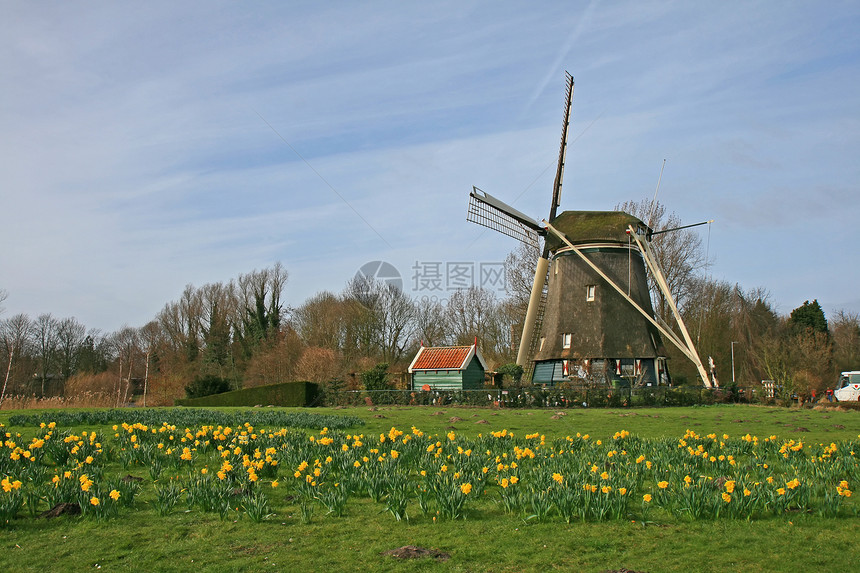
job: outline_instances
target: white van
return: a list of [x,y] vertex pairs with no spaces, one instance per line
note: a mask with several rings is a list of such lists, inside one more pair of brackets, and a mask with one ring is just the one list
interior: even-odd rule
[[860,371],[850,371],[841,373],[837,388],[834,392],[835,398],[839,401],[856,401],[860,400]]

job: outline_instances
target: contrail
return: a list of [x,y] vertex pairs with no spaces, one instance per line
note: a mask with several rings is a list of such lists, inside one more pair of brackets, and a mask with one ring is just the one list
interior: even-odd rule
[[254,110],[257,115],[313,172],[357,215],[389,248],[393,249],[392,245],[352,206],[350,202],[333,187],[307,160],[258,112]]

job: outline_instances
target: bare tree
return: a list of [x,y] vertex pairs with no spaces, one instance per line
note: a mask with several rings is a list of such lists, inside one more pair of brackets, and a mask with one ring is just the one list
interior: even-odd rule
[[445,308],[448,332],[450,332],[454,343],[460,345],[471,345],[476,337],[479,339],[483,354],[487,360],[493,362],[506,361],[510,359],[511,329],[510,313],[507,313],[493,291],[474,286],[453,292],[449,299]]
[[180,353],[186,362],[192,362],[198,357],[201,345],[200,326],[202,319],[202,305],[199,294],[192,285],[187,285],[179,301],[167,303],[159,313],[157,319],[167,339],[175,352]]
[[416,336],[424,346],[440,346],[448,343],[448,334],[446,330],[446,325],[445,308],[439,301],[434,298],[428,297],[421,297],[415,303],[415,328]]
[[[704,359],[713,358],[717,366],[720,383],[724,384],[731,379],[733,351],[736,365],[736,381],[748,383],[767,376],[760,364],[753,358],[763,337],[778,328],[780,321],[770,302],[770,295],[766,290],[759,288],[746,291],[736,284],[711,280],[698,276],[692,281],[688,300],[682,314],[698,349]],[[667,351],[672,361],[673,376],[678,381],[695,379],[697,375],[690,362],[685,360],[674,347],[668,346]]]
[[331,349],[337,351],[343,350],[345,346],[345,340],[346,322],[348,318],[350,302],[335,294],[328,291],[323,291],[313,296],[307,300],[292,313],[291,322],[302,339],[308,346]]
[[[0,332],[4,348],[8,357],[7,374],[4,384],[4,390],[10,379],[13,379],[13,389],[16,384],[16,370],[20,370],[25,358],[30,354],[31,342],[31,336],[33,329],[33,323],[26,314],[20,313],[9,318],[0,323]],[[25,370],[24,375],[32,372],[32,370]]]
[[150,366],[153,355],[162,344],[164,335],[160,322],[153,320],[140,329],[139,336],[145,352],[145,362],[143,388],[142,405],[146,408],[150,374]]
[[541,247],[523,243],[519,243],[515,250],[508,254],[505,260],[505,268],[507,303],[516,323],[520,324],[524,321],[533,284],[537,261],[541,253]]
[[[12,335],[13,331],[9,321],[0,322],[0,337],[4,344],[4,348],[8,354],[7,365],[2,388],[0,391],[0,408],[5,398],[11,371],[16,348],[16,338]],[[6,300],[7,294],[5,290],[0,290],[0,303]],[[1,306],[0,307],[0,313],[6,309]]]
[[367,312],[361,317],[365,320],[360,326],[363,334],[372,347],[376,348],[381,361],[394,364],[401,359],[408,345],[414,342],[415,322],[415,305],[411,298],[395,286],[373,278],[356,276],[347,285],[345,296],[359,304]]
[[305,349],[296,365],[295,372],[295,376],[297,380],[314,382],[320,384],[325,384],[343,376],[343,358],[335,351],[329,348],[309,347]]
[[38,316],[33,325],[32,335],[33,337],[33,345],[37,352],[41,385],[40,389],[42,397],[45,397],[45,384],[49,377],[53,377],[57,375],[56,368],[56,358],[58,346],[58,336],[59,322],[49,312]]
[[830,329],[834,352],[833,360],[836,371],[834,375],[842,371],[860,368],[860,314],[839,309],[831,319]]
[[489,326],[494,317],[497,301],[494,293],[485,289],[473,286],[469,288],[455,291],[450,296],[446,306],[446,310],[448,329],[452,335],[455,343],[460,345],[471,344],[476,336],[482,339],[488,334],[492,334],[492,330]]
[[85,341],[86,335],[86,330],[85,326],[72,317],[61,320],[57,327],[57,362],[60,373],[64,381],[77,372],[78,361],[82,347]]
[[281,336],[275,341],[262,345],[254,354],[249,362],[244,374],[243,387],[251,387],[292,381],[296,379],[295,371],[298,362],[305,348],[304,344],[294,329],[289,326],[284,327]]
[[757,347],[755,357],[767,378],[774,381],[781,390],[781,397],[786,398],[797,396],[801,400],[813,390],[820,392],[833,382],[830,358],[832,353],[831,342],[826,332],[805,331],[791,333],[783,318],[779,331],[764,336]]
[[395,364],[401,360],[408,346],[414,342],[415,322],[414,324],[415,310],[414,301],[401,290],[391,285],[385,285],[379,311],[383,335],[382,340],[382,360],[391,364]]
[[[682,314],[687,303],[696,278],[702,271],[707,261],[702,248],[702,240],[698,233],[690,228],[656,235],[651,242],[656,259],[663,272],[671,294]],[[640,218],[656,232],[680,227],[684,224],[675,213],[667,213],[665,206],[658,202],[653,205],[649,199],[637,201],[628,201],[615,206],[615,211],[622,211]],[[651,281],[651,291],[657,314],[670,325],[673,321],[673,316],[666,298],[653,281]]]
[[141,355],[140,342],[140,334],[138,330],[129,326],[125,326],[112,336],[112,340],[118,354],[119,360],[119,374],[116,386],[116,405],[119,406],[128,402],[130,386],[133,376],[136,359]]

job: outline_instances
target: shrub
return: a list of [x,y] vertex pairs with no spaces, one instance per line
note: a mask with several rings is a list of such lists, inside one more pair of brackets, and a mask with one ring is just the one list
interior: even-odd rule
[[336,379],[342,376],[342,370],[343,358],[335,351],[327,348],[313,347],[309,347],[302,353],[295,366],[295,378],[299,380],[304,380],[319,383],[323,383],[329,380]]
[[[503,365],[502,365],[497,369],[497,373],[501,376],[501,381],[503,385],[509,385],[520,386],[524,371],[523,367],[515,363],[508,363]],[[505,384],[506,381],[509,384]]]
[[372,368],[361,373],[361,379],[365,390],[371,394],[370,400],[374,402],[384,404],[391,403],[394,397],[383,391],[393,390],[389,381],[388,374],[388,363],[380,363]]
[[365,390],[369,391],[390,390],[391,388],[388,378],[388,363],[381,363],[368,370],[361,373],[361,377]]
[[225,407],[269,405],[301,407],[309,406],[315,402],[318,392],[318,385],[311,382],[288,382],[284,383],[248,388],[191,399],[177,400],[177,405],[200,407],[204,406]]
[[75,374],[66,380],[65,385],[65,396],[69,397],[81,395],[87,392],[98,394],[110,395],[111,393],[116,394],[115,390],[116,376],[107,372],[103,372],[98,374],[84,373]]
[[230,390],[230,384],[226,379],[211,375],[196,378],[191,384],[185,387],[186,394],[188,398],[198,398],[226,392]]

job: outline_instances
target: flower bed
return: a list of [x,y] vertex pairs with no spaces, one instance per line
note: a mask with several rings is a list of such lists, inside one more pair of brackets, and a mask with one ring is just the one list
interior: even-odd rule
[[[318,512],[334,517],[346,516],[351,499],[369,498],[398,521],[413,518],[437,521],[467,518],[477,508],[509,515],[512,519],[565,521],[763,519],[788,512],[808,512],[832,518],[858,514],[851,496],[860,476],[857,439],[819,446],[771,437],[685,434],[677,439],[643,439],[621,430],[605,441],[580,433],[551,441],[537,433],[522,436],[503,430],[468,438],[453,433],[431,436],[414,427],[372,436],[324,428],[312,433],[275,426],[263,427],[252,423],[184,425],[119,422],[105,436],[93,431],[74,432],[46,419],[29,440],[0,426],[4,438],[0,448],[0,525],[59,505],[76,503],[85,518],[106,519],[128,512],[154,507],[161,516],[181,508],[264,521],[286,498],[306,523]],[[144,480],[130,476],[130,472],[149,474]]]

